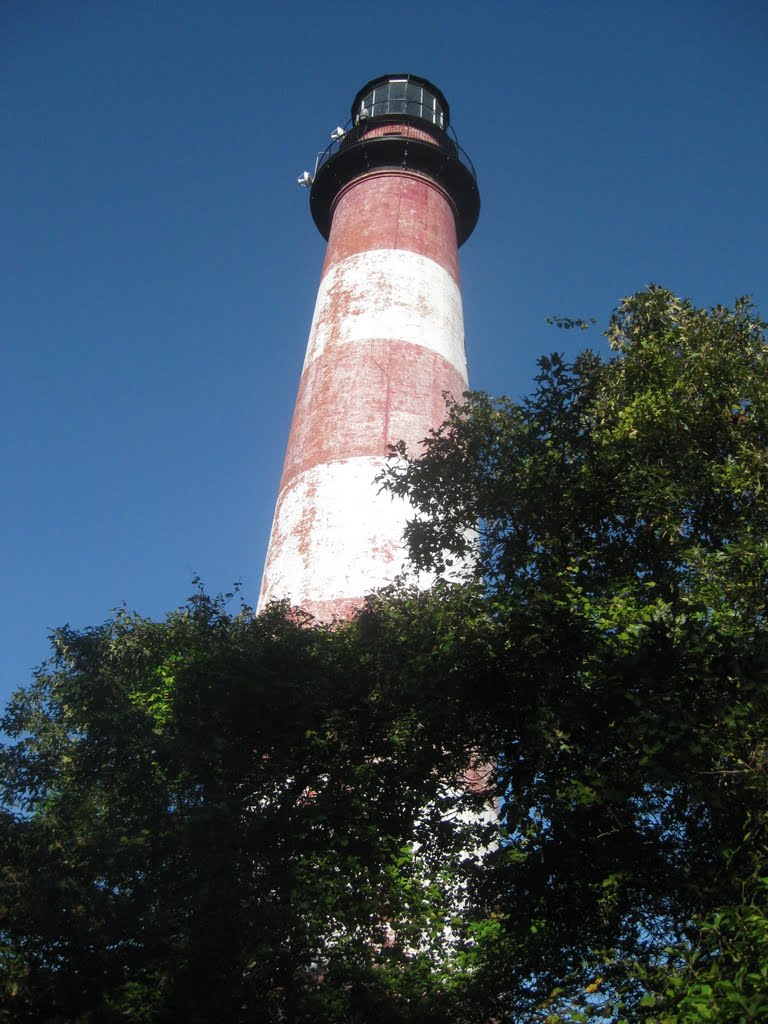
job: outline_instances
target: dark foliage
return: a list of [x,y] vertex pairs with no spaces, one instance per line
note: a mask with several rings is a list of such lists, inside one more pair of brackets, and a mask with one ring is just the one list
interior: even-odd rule
[[[257,617],[200,593],[161,623],[122,612],[99,629],[54,633],[54,658],[8,707],[2,765],[5,808],[0,853],[0,1020],[49,1022],[174,1021],[521,1024],[597,1019],[664,1024],[768,1020],[768,643],[767,354],[762,325],[747,302],[706,312],[655,287],[622,302],[609,329],[613,358],[542,359],[534,393],[519,404],[471,393],[414,459],[398,449],[385,483],[418,510],[408,532],[413,558],[419,568],[464,570],[467,583],[379,596],[350,622],[319,628],[279,605]],[[465,784],[470,767],[485,766],[486,793]],[[489,797],[500,799],[498,820],[487,814]]]

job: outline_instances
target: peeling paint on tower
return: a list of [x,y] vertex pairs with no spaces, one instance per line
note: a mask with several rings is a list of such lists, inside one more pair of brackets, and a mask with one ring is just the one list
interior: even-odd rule
[[323,155],[311,185],[310,204],[314,220],[328,242],[279,491],[258,607],[274,599],[287,599],[325,621],[349,615],[372,592],[392,582],[405,566],[403,531],[412,511],[407,503],[380,492],[375,479],[384,467],[388,445],[404,439],[411,453],[445,415],[445,392],[458,398],[468,385],[457,249],[474,229],[480,207],[473,167],[449,131],[449,109],[443,93],[426,80],[413,75],[390,75],[370,81],[355,97],[349,129]]

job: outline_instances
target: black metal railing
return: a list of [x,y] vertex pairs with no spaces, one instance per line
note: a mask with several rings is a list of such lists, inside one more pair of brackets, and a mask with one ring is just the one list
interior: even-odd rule
[[450,133],[439,126],[418,118],[402,114],[359,119],[357,124],[347,129],[342,137],[334,139],[326,149],[319,155],[315,170],[315,175],[324,164],[338,153],[355,145],[363,143],[367,140],[374,141],[381,137],[389,138],[399,136],[406,139],[419,141],[418,137],[403,131],[399,132],[395,131],[372,134],[372,130],[389,126],[395,129],[410,126],[432,139],[439,148],[458,161],[468,170],[476,182],[477,178],[472,161],[459,144],[451,128]]

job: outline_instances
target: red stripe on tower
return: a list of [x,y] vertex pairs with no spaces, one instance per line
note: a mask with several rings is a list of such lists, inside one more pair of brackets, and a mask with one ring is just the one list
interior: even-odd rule
[[352,126],[325,153],[313,180],[310,198],[312,214],[328,245],[281,479],[259,604],[284,598],[326,621],[352,613],[368,594],[392,582],[405,566],[403,530],[412,512],[408,504],[379,492],[375,479],[384,467],[388,445],[404,439],[411,453],[445,415],[444,392],[459,397],[468,386],[457,248],[472,232],[479,212],[479,197],[471,163],[448,133],[449,111],[443,94],[426,80],[405,74],[374,79],[357,94],[352,109]]

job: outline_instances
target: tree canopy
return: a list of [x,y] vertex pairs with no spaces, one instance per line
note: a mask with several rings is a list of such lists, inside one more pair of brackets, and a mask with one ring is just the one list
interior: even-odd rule
[[422,570],[464,566],[467,582],[377,595],[352,619],[326,628],[279,604],[258,616],[200,592],[160,623],[123,611],[95,630],[55,632],[53,658],[7,708],[2,763],[5,806],[0,855],[0,1020],[56,1021],[429,1022],[480,1024],[605,1020],[665,1024],[768,1021],[768,502],[767,498],[768,360],[764,326],[747,300],[706,311],[653,286],[619,304],[608,330],[612,356],[543,357],[532,394],[520,402],[468,392],[416,454],[396,448],[383,484],[415,507],[407,535],[413,563]]

